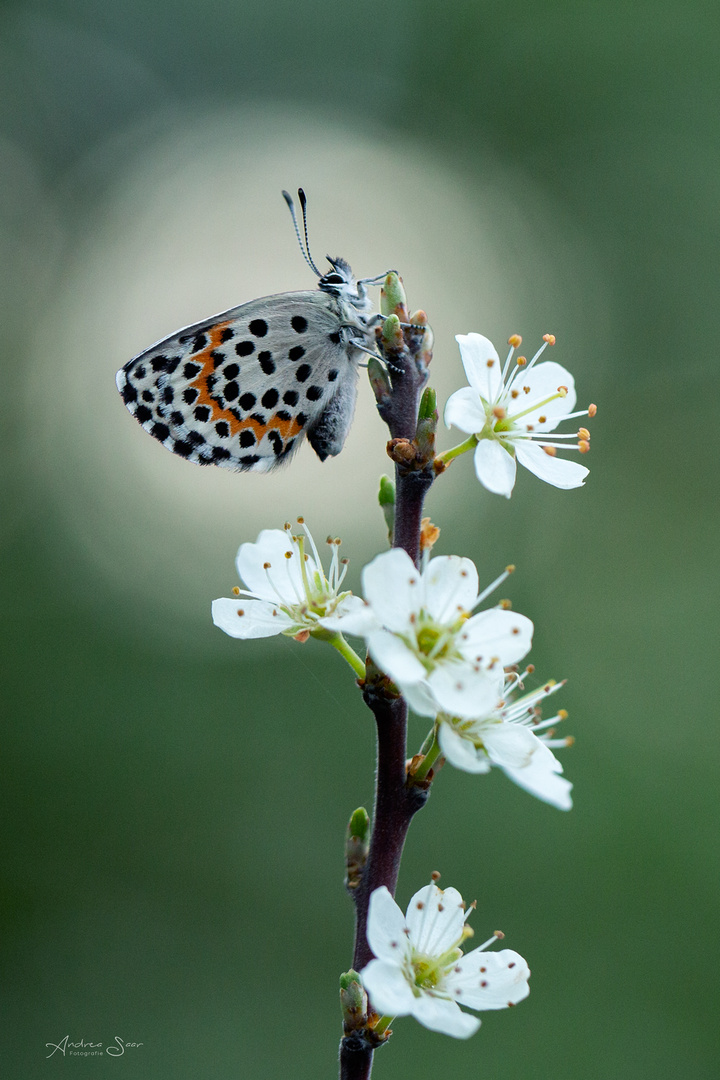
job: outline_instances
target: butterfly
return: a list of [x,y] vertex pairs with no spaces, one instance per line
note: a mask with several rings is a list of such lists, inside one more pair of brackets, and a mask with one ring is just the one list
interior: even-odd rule
[[331,269],[322,275],[311,259],[307,237],[306,197],[300,188],[305,240],[303,248],[292,198],[284,191],[304,258],[318,277],[318,290],[282,293],[256,299],[175,332],[134,357],[117,373],[116,384],[125,404],[144,429],[172,452],[200,465],[212,464],[235,471],[269,471],[288,459],[305,436],[322,461],[341,452],[355,409],[359,363],[365,353],[374,354],[374,328],[382,318],[373,314],[366,287],[386,277],[356,280],[346,260],[327,257]]

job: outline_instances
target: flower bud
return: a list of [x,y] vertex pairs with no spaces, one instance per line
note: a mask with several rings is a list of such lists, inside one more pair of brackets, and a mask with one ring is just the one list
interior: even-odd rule
[[382,327],[382,334],[383,346],[391,348],[402,349],[404,343],[400,321],[397,315],[391,313],[385,320]]
[[372,356],[368,362],[367,369],[370,383],[377,402],[381,404],[389,400],[391,393],[391,385],[386,371],[380,360]]
[[346,874],[345,883],[347,889],[351,892],[359,886],[369,847],[370,829],[370,818],[364,807],[359,807],[352,815],[347,828],[345,847]]
[[351,969],[340,976],[340,999],[344,1030],[346,1035],[363,1027],[367,1019],[367,995],[363,988],[359,974]]
[[381,290],[380,301],[380,311],[383,316],[396,315],[400,320],[408,322],[407,302],[401,279],[396,273],[390,272],[387,276]]
[[388,533],[388,541],[392,545],[394,529],[395,495],[395,484],[387,475],[383,474],[380,479],[380,484],[378,494],[378,502],[383,513]]

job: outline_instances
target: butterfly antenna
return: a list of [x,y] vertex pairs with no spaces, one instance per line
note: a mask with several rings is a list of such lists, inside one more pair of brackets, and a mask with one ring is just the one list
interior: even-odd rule
[[307,201],[305,193],[303,189],[299,187],[298,191],[298,195],[302,210],[305,242],[308,258],[311,264],[315,269],[319,276],[322,276],[315,266],[314,262],[312,259],[309,247],[307,220]]
[[287,204],[290,211],[297,239],[302,253],[305,260],[309,266],[318,277],[322,277],[322,275],[315,265],[310,255],[307,239],[306,198],[303,189],[298,189],[298,194],[300,201],[303,214],[303,219],[305,238],[305,247],[303,243],[296,216],[294,202],[292,198],[288,192],[283,189],[282,194]]

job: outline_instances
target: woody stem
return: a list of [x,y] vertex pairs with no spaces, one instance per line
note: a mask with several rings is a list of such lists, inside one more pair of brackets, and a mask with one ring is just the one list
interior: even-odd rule
[[[366,935],[369,901],[374,890],[385,885],[394,897],[404,843],[413,815],[425,804],[428,792],[418,786],[408,785],[406,769],[407,705],[405,699],[389,690],[387,682],[369,657],[362,695],[375,717],[377,732],[377,770],[372,832],[367,859],[360,883],[354,893],[356,920],[353,968],[359,972],[373,957]],[[394,439],[415,440],[420,399],[427,375],[405,347],[392,357],[392,394],[378,408]],[[393,546],[405,550],[417,567],[420,557],[420,532],[424,499],[434,479],[433,463],[411,469],[395,463],[396,490],[393,538]],[[340,1062],[340,1080],[369,1080],[374,1050],[372,1040],[348,1036],[341,1041]]]

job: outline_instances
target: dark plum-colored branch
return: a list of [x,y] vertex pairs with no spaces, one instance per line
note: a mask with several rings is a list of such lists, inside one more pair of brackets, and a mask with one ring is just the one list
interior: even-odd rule
[[[395,465],[395,502],[393,545],[406,551],[417,567],[420,556],[421,522],[424,499],[435,477],[431,439],[420,445],[418,421],[420,399],[427,380],[427,365],[431,356],[432,336],[423,312],[414,317],[412,326],[403,301],[395,307],[395,321],[387,320],[377,340],[386,367],[371,378],[378,398],[378,410],[392,435],[387,450]],[[364,700],[373,713],[377,728],[377,761],[375,801],[368,855],[358,886],[353,892],[356,916],[353,968],[358,972],[373,958],[366,935],[369,900],[373,891],[384,884],[394,897],[404,842],[413,816],[427,801],[427,788],[407,783],[406,760],[407,704],[369,658],[363,689]],[[374,1049],[371,1023],[363,1036],[358,1032],[345,1036],[340,1047],[340,1080],[369,1080]]]
[[356,910],[356,934],[353,967],[358,971],[369,962],[373,955],[367,943],[366,928],[369,897],[375,889],[384,884],[394,896],[405,838],[413,815],[423,806],[427,798],[427,791],[406,784],[406,736],[407,706],[403,698],[391,695],[384,679],[376,683],[367,681],[364,691],[365,702],[374,714],[377,727],[377,753],[376,798],[373,816],[373,829],[369,852],[361,883],[355,894]]

